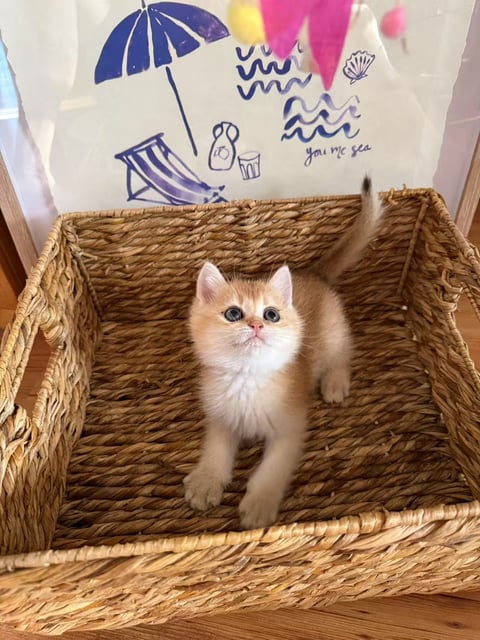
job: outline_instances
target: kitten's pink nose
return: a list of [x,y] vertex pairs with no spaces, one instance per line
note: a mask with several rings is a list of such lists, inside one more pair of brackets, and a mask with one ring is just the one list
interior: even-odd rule
[[263,327],[264,326],[262,321],[260,320],[255,319],[253,320],[248,321],[248,326],[254,329],[255,333],[258,334]]

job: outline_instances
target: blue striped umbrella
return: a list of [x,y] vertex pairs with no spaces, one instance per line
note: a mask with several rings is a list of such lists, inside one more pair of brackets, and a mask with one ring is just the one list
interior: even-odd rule
[[160,2],[148,5],[141,0],[141,8],[125,17],[112,31],[104,44],[95,69],[95,84],[127,75],[137,74],[149,69],[153,58],[154,67],[165,66],[168,80],[176,99],[184,125],[190,140],[194,154],[198,153],[179,93],[169,66],[172,61],[172,49],[178,58],[185,56],[199,48],[202,42],[210,43],[229,36],[229,30],[216,16],[205,10],[192,5],[175,2]]

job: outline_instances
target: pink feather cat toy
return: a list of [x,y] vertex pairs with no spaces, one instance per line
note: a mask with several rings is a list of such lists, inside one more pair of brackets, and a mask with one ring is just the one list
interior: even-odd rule
[[[232,35],[239,41],[250,45],[267,44],[278,58],[285,59],[290,55],[298,40],[304,53],[303,67],[305,71],[319,74],[326,89],[330,90],[339,64],[351,18],[353,0],[275,0],[231,0],[228,11],[228,22]],[[381,31],[387,38],[401,38],[405,50],[406,15],[402,2],[397,2],[396,6],[384,15],[381,22]]]

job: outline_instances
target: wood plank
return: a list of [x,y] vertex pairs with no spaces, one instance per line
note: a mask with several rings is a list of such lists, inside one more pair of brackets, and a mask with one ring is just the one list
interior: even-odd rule
[[[153,640],[158,637],[164,640],[179,640],[187,638],[198,640],[211,640],[218,638],[224,640],[273,640],[277,639],[328,640],[435,640],[476,640],[480,635],[480,609],[474,600],[448,596],[404,596],[406,597],[358,601],[318,610],[280,610],[272,612],[251,612],[205,617],[153,626],[143,625],[126,629],[65,633],[62,640]],[[3,640],[41,640],[45,636],[20,632],[0,627]]]
[[0,267],[3,271],[5,276],[14,292],[18,296],[24,287],[26,279],[26,275],[25,270],[20,259],[2,212],[0,210]]
[[469,301],[465,296],[461,298],[456,318],[457,325],[468,348],[471,357],[477,369],[480,370],[480,323],[473,310]]
[[7,168],[0,152],[0,208],[26,273],[29,273],[31,268],[35,265],[38,255],[14,188]]
[[49,358],[52,352],[40,330],[35,339],[31,354],[27,365],[26,370],[17,395],[17,401],[31,416],[37,397],[37,395],[44,377]]
[[[12,318],[14,313],[14,309],[4,309],[0,308],[0,333],[1,335],[1,330],[6,329],[4,328],[8,325]],[[0,272],[0,279],[2,277]],[[0,301],[1,299],[1,293],[0,295]],[[0,287],[1,289],[1,284]]]
[[10,310],[15,310],[16,306],[17,297],[12,285],[5,272],[0,261],[0,308]]
[[464,235],[469,235],[473,220],[476,216],[476,212],[480,204],[480,135],[479,135],[471,162],[469,172],[465,184],[462,196],[457,213],[456,219],[456,223]]
[[0,329],[4,329],[10,320],[16,307],[17,300],[17,296],[3,265],[3,261],[0,255]]
[[[470,355],[476,366],[480,371],[480,322],[476,316],[467,297],[465,295],[460,302],[456,318],[457,324],[463,337],[469,348]],[[471,228],[469,239],[476,246],[480,247],[480,204],[478,210]]]
[[5,221],[0,210],[0,329],[4,329],[10,321],[16,307],[17,297],[23,288],[25,283],[25,271],[19,257]]

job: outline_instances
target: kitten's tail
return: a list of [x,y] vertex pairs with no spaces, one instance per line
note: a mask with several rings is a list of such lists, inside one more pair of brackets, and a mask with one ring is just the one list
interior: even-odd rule
[[352,225],[334,245],[314,266],[316,272],[329,283],[333,283],[341,273],[358,261],[363,251],[374,236],[377,230],[383,214],[383,207],[377,193],[372,190],[372,183],[370,177],[366,175],[362,184],[362,210]]

